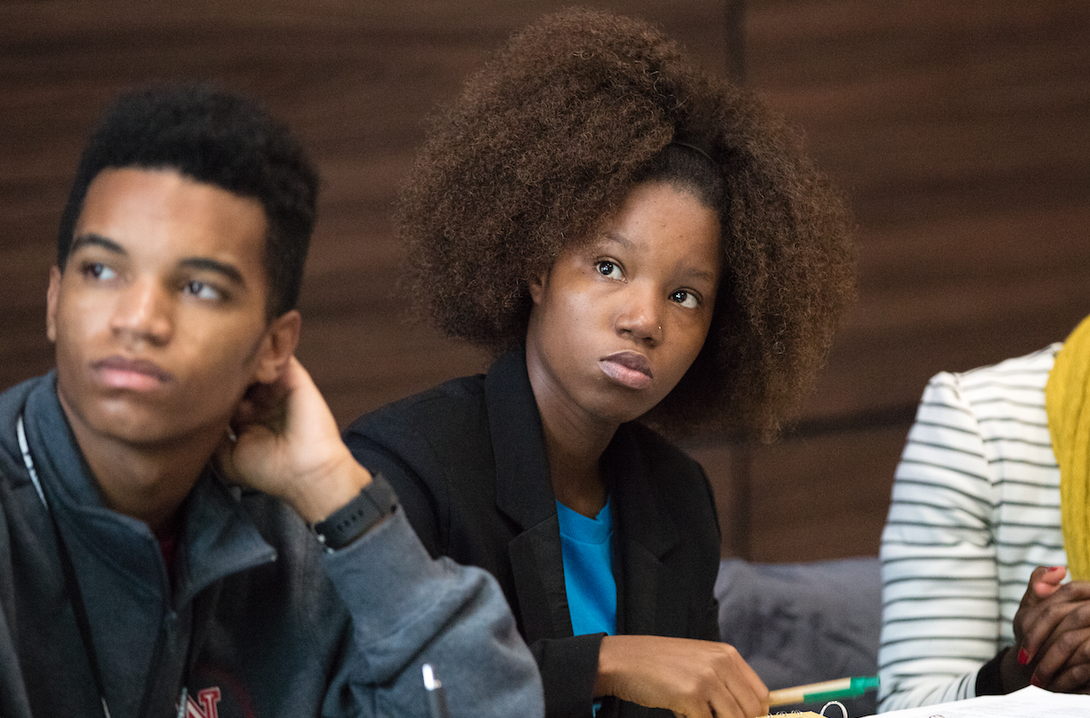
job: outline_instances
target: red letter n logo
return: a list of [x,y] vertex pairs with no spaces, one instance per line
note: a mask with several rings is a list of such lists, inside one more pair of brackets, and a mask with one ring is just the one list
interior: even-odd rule
[[197,701],[195,702],[192,696],[187,697],[186,718],[218,718],[218,704],[221,698],[221,690],[217,687],[201,690],[197,695]]

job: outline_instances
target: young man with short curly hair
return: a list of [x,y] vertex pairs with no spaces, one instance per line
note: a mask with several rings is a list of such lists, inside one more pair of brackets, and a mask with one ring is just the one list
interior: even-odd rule
[[451,713],[468,716],[540,714],[540,681],[497,587],[486,573],[430,558],[412,532],[388,484],[353,460],[323,399],[294,355],[302,320],[295,306],[315,214],[317,176],[290,132],[246,99],[201,87],[158,87],[125,94],[111,107],[84,152],[60,228],[57,265],[50,272],[46,331],[56,347],[56,369],[0,394],[0,715],[10,718],[37,716],[326,716],[425,715],[427,707],[420,666],[428,661],[447,683]]

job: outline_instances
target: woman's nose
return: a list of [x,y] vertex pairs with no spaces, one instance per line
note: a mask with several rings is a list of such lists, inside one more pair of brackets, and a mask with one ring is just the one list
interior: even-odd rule
[[617,321],[618,331],[630,334],[639,341],[655,344],[661,342],[663,335],[663,326],[659,298],[654,289],[631,286],[623,298]]

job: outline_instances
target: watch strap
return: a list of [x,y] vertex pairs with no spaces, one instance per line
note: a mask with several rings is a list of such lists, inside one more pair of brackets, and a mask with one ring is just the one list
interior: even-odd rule
[[360,493],[345,505],[323,520],[312,525],[311,528],[318,540],[328,552],[344,548],[386,518],[393,514],[398,505],[397,496],[392,488],[381,475],[375,474],[370,483],[361,489]]

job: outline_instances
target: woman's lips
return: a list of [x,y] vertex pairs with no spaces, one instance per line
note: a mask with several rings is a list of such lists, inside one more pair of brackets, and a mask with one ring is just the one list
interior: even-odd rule
[[119,389],[126,389],[140,391],[149,391],[157,389],[173,380],[172,376],[152,362],[140,359],[128,359],[121,357],[115,356],[92,363],[92,368],[102,382],[109,387]]
[[643,354],[631,351],[622,351],[607,356],[599,360],[599,366],[608,377],[620,385],[633,389],[644,389],[651,385],[653,377],[649,362]]

